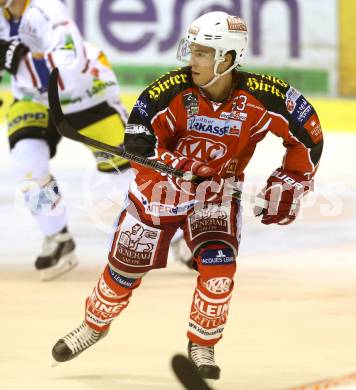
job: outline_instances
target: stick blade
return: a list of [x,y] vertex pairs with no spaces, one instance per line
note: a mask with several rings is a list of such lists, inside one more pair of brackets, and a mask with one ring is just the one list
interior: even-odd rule
[[178,354],[174,355],[171,362],[172,368],[176,376],[185,389],[190,390],[211,390],[207,383],[200,377],[197,371],[191,362],[184,355]]

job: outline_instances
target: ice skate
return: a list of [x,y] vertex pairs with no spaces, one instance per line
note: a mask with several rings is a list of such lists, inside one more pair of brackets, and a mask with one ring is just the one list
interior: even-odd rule
[[65,336],[57,341],[52,350],[52,355],[56,362],[63,362],[68,361],[76,357],[81,353],[107,335],[108,330],[101,332],[96,331],[92,329],[83,321],[81,325]]
[[191,362],[193,363],[201,377],[207,379],[212,379],[216,380],[220,378],[220,368],[216,365],[214,357],[214,346],[202,346],[189,341],[188,346],[188,356]]
[[44,281],[53,279],[61,275],[75,267],[78,263],[78,261],[74,254],[75,244],[70,233],[68,233],[66,227],[62,231],[54,235],[45,237],[42,252],[37,258],[35,264],[36,269],[40,272],[40,279]]
[[183,238],[173,241],[171,245],[175,261],[177,261],[185,265],[190,269],[194,269],[195,268],[193,262],[193,257],[191,252],[187,246]]

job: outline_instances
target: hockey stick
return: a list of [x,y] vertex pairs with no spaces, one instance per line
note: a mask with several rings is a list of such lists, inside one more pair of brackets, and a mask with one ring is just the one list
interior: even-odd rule
[[178,170],[159,161],[154,160],[125,151],[123,146],[115,147],[101,142],[85,136],[74,129],[67,119],[65,117],[61,108],[58,90],[58,78],[59,72],[57,67],[50,73],[48,91],[49,105],[53,121],[60,134],[65,137],[74,140],[103,151],[126,159],[167,174],[189,181],[196,179],[196,177],[189,172]]
[[[49,105],[52,119],[57,129],[62,136],[106,152],[113,155],[119,156],[155,170],[175,177],[182,178],[187,181],[192,181],[197,184],[198,184],[205,179],[196,176],[191,173],[176,169],[159,161],[130,153],[126,151],[122,145],[117,147],[109,145],[93,139],[82,134],[77,131],[64,116],[60,103],[58,88],[58,81],[59,73],[58,68],[54,68],[50,74],[48,91]],[[255,204],[262,208],[268,208],[268,202],[261,198],[252,196],[239,191],[237,191],[230,195],[234,198]]]
[[351,388],[356,388],[356,372],[352,373],[341,376],[327,379],[317,382],[300,386],[294,387],[287,390],[316,390],[336,388],[339,386],[346,385],[351,385],[349,384],[355,385]]
[[172,368],[176,376],[181,384],[183,385],[185,389],[190,390],[212,390],[205,381],[206,380],[202,379],[193,365],[184,355],[178,354],[174,355],[171,361]]
[[[171,362],[173,371],[182,385],[188,390],[211,390],[207,383],[201,378],[192,364],[184,355],[174,355]],[[343,385],[355,385],[356,390],[356,372],[337,377],[331,378],[287,389],[290,390],[316,390],[336,388]]]

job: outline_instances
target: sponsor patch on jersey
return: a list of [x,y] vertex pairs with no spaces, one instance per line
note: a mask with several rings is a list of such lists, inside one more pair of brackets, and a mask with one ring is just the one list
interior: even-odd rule
[[125,133],[130,134],[138,134],[143,133],[149,135],[151,135],[150,131],[144,126],[142,125],[131,124],[127,124],[125,129]]
[[[283,82],[283,80],[278,79],[267,76],[261,75],[263,79],[259,79],[255,77],[249,77],[246,84],[250,91],[259,91],[266,92],[266,93],[274,95],[282,99],[285,99],[285,95],[281,89],[279,87],[280,84],[283,87],[282,83],[287,84]],[[271,86],[270,82],[274,83]],[[269,82],[265,82],[265,80],[268,80]]]
[[301,94],[299,91],[292,87],[290,87],[286,93],[286,105],[288,112],[292,114],[294,111],[296,107],[297,101]]
[[158,79],[150,85],[148,90],[149,98],[152,99],[156,100],[160,98],[161,93],[164,92],[168,90],[173,86],[183,83],[187,83],[188,78],[187,74],[181,73],[180,73],[173,75],[173,74],[160,79]]
[[186,136],[188,137],[181,138],[178,143],[177,150],[180,154],[189,158],[207,162],[211,160],[222,158],[226,154],[227,150],[227,146],[223,143],[208,139],[209,138],[202,137]]
[[219,118],[222,119],[228,120],[229,119],[233,119],[237,120],[244,121],[247,119],[247,115],[249,114],[243,112],[237,111],[232,111],[230,112],[223,112],[221,113]]
[[134,105],[133,107],[133,111],[138,111],[141,116],[148,117],[147,108],[147,103],[140,99],[138,99]]
[[308,130],[308,132],[312,139],[314,143],[318,143],[321,140],[322,136],[322,131],[320,123],[316,113],[310,117],[304,125],[304,128]]
[[222,249],[210,249],[203,251],[201,257],[201,261],[203,265],[219,265],[230,264],[236,261],[235,260],[234,254],[232,248],[224,248]]
[[190,92],[183,95],[183,103],[188,115],[188,117],[190,117],[194,115],[197,115],[199,111],[199,109],[198,98],[192,93]]
[[93,79],[92,85],[91,89],[87,89],[86,92],[89,97],[92,97],[103,92],[105,89],[116,86],[116,83],[113,81],[105,81],[97,79]]
[[165,205],[161,203],[155,202],[148,203],[144,204],[145,210],[147,214],[153,215],[159,217],[177,215],[185,215],[194,206],[196,202],[192,200],[192,202],[181,204],[178,206]]
[[189,118],[187,122],[187,128],[190,130],[196,131],[201,133],[215,135],[221,137],[226,135],[230,135],[239,136],[243,122],[235,120],[228,119],[224,120],[216,118],[212,118],[205,116],[198,116],[196,115]]
[[299,124],[304,125],[307,121],[315,112],[313,108],[305,98],[301,95],[296,101],[296,104],[294,109],[291,115]]
[[244,112],[238,111],[232,111],[230,117],[230,119],[233,119],[242,121],[246,121],[248,114]]
[[222,119],[226,120],[229,119],[230,119],[231,112],[223,112],[221,113],[219,118]]

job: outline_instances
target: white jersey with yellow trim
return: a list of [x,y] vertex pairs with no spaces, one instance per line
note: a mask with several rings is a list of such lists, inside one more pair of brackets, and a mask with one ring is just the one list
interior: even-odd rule
[[19,100],[29,100],[48,105],[47,90],[49,74],[54,67],[58,67],[60,71],[59,90],[65,114],[83,110],[108,100],[116,99],[119,94],[119,88],[116,77],[104,53],[89,43],[84,41],[76,25],[69,15],[67,7],[59,0],[27,0],[22,16],[19,20],[13,20],[7,9],[3,9],[0,13],[0,39],[9,40],[17,38],[31,50],[25,55],[20,64],[17,74],[12,77],[12,90],[15,98]]

